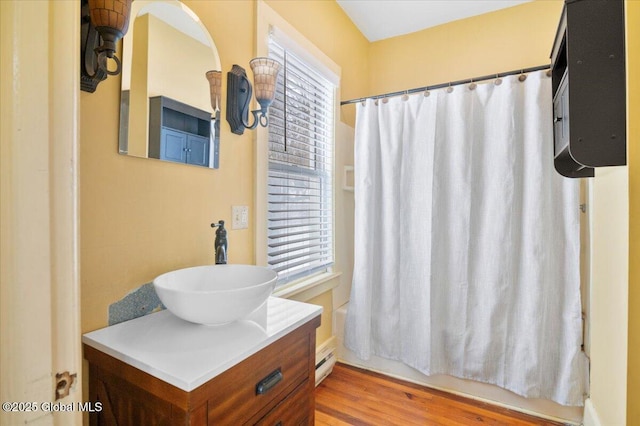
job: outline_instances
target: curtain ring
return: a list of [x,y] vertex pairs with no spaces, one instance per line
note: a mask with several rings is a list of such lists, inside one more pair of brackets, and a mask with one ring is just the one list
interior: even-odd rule
[[452,93],[454,89],[453,88],[451,85],[451,82],[449,82],[449,85],[446,90],[448,94],[449,93]]
[[429,92],[428,88],[425,88],[424,95],[424,97],[428,97],[430,96],[430,92]]
[[476,89],[477,85],[474,81],[473,83],[473,79],[471,79],[471,82],[468,87],[469,90],[472,91],[475,89]]
[[388,103],[389,100],[386,96],[382,98],[382,103],[384,104]]
[[502,80],[499,76],[499,74],[496,74],[496,78],[494,82],[495,85],[498,86],[502,84]]
[[405,90],[405,92],[402,97],[403,102],[404,101],[407,101],[409,98],[408,94],[408,90]]
[[518,79],[520,82],[524,82],[526,80],[527,76],[528,75],[524,74],[524,70],[521,70],[521,72],[518,78]]

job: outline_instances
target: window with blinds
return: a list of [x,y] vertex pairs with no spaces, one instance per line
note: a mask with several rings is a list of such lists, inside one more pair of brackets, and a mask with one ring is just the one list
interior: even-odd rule
[[333,178],[334,98],[335,86],[294,54],[271,39],[269,43],[269,56],[279,61],[283,66],[279,75],[276,97],[269,111],[269,126],[268,209],[268,265],[279,274],[278,285],[327,269],[333,262]]

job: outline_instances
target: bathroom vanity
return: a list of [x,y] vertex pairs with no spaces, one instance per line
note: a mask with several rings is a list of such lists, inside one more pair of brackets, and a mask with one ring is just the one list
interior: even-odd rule
[[289,300],[270,297],[265,304],[248,319],[220,326],[207,326],[190,323],[176,317],[168,311],[158,312],[83,335],[84,356],[89,363],[89,402],[101,402],[102,410],[90,414],[90,424],[149,425],[159,424],[182,425],[242,425],[246,424],[295,425],[314,423],[315,331],[320,324],[321,307]]

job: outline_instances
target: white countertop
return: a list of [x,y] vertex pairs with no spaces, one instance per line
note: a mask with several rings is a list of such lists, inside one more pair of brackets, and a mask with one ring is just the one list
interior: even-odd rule
[[318,315],[322,312],[322,307],[275,297],[270,297],[265,304],[248,319],[220,326],[199,325],[182,320],[166,310],[151,314],[82,335],[82,342],[115,358],[188,392],[203,384],[267,346]]

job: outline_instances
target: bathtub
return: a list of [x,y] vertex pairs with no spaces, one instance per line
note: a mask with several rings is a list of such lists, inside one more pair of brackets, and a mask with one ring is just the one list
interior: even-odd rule
[[344,327],[348,307],[348,303],[333,311],[333,328],[336,338],[336,353],[339,362],[369,370],[414,383],[497,405],[552,420],[578,425],[582,424],[583,412],[583,407],[566,407],[547,400],[524,398],[504,389],[491,385],[444,375],[427,376],[400,362],[373,356],[367,361],[361,360],[351,351],[344,347]]

